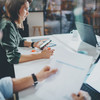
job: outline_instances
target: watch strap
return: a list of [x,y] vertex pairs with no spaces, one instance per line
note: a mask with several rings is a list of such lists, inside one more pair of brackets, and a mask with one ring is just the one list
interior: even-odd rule
[[37,78],[35,74],[32,74],[32,77],[34,82],[34,86],[35,86],[39,83],[38,82]]

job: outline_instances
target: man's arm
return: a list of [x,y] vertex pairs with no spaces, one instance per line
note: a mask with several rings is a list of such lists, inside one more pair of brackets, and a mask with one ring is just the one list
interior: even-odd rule
[[[32,76],[27,76],[29,77],[25,77],[20,79],[12,79],[13,85],[13,91],[16,92],[20,91],[29,87],[33,85],[34,83]],[[56,73],[57,71],[57,69],[50,70],[50,67],[48,66],[46,67],[44,67],[40,72],[36,74],[37,79],[40,83],[42,81],[51,75]]]
[[32,79],[32,76],[29,76],[24,78],[18,79],[12,79],[13,85],[13,91],[15,92],[20,91],[31,86],[33,85],[31,84],[35,84],[34,83]]

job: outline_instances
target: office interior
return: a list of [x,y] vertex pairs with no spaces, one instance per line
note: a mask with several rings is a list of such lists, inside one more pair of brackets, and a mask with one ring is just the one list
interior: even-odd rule
[[[72,34],[71,31],[73,30],[77,30],[75,23],[76,21],[81,22],[92,26],[95,34],[96,35],[100,36],[100,0],[33,0],[30,6],[29,10],[29,14],[27,18],[23,23],[24,27],[23,29],[19,29],[20,33],[23,38],[28,37],[44,36],[60,34]],[[100,98],[98,99],[99,100]]]
[[[30,36],[47,35],[58,34],[66,33],[67,35],[71,31],[77,28],[75,26],[75,21],[80,19],[80,21],[93,26],[95,34],[98,35],[100,35],[100,1],[98,0],[42,0],[33,0],[32,4],[30,6],[30,10],[29,8],[30,13],[27,19],[27,22],[29,27],[26,33],[29,32],[27,36],[29,35]],[[35,26],[40,27],[41,32],[38,32],[38,28],[37,27],[35,31]],[[79,18],[75,18],[78,16],[79,16]],[[23,37],[25,35],[24,33]],[[76,9],[78,10],[75,10]],[[40,33],[42,34],[39,34]]]

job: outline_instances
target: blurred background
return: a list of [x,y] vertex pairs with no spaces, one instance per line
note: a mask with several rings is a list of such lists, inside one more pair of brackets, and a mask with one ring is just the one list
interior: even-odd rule
[[[27,19],[28,27],[26,31],[28,32],[29,36],[46,35],[59,34],[66,33],[66,34],[70,33],[71,30],[76,29],[75,25],[75,21],[79,21],[84,23],[92,25],[94,29],[95,34],[100,35],[100,0],[33,0],[29,10],[30,13]],[[28,36],[27,34],[26,36]]]

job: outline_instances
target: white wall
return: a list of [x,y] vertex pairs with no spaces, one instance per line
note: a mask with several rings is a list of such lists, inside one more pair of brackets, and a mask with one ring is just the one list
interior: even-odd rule
[[[43,36],[44,34],[44,27],[43,16],[43,12],[32,12],[30,13],[29,14],[27,20],[28,20],[29,30],[29,36],[33,36],[33,30],[32,26],[42,26],[41,31]],[[37,30],[36,31],[36,36],[39,36],[39,34]]]

